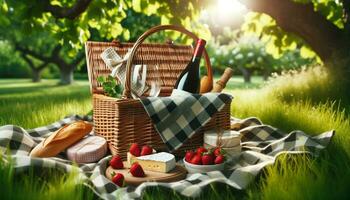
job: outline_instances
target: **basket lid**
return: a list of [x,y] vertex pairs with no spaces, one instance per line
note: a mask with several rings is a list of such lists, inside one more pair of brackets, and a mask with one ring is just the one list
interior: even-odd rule
[[[160,76],[161,82],[161,94],[168,93],[173,88],[178,77],[192,57],[193,50],[192,46],[186,45],[164,44],[144,43],[139,48],[133,60],[133,64],[148,64],[153,65],[157,64],[159,70],[157,74]],[[122,57],[127,53],[129,49],[133,47],[133,43],[102,42],[88,41],[85,45],[88,73],[90,84],[90,89],[92,93],[103,93],[102,85],[97,82],[97,78],[100,76],[108,76],[111,72],[110,68],[105,64],[100,55],[106,48],[111,47]],[[125,65],[121,66],[125,68]]]

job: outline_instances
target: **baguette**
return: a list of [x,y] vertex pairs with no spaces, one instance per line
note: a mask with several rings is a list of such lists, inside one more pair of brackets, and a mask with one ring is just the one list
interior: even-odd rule
[[55,132],[36,146],[30,153],[31,158],[32,157],[51,157],[55,156],[84,137],[86,135],[91,132],[92,128],[92,125],[86,122],[82,121],[78,121],[71,124],[67,125],[66,125]]

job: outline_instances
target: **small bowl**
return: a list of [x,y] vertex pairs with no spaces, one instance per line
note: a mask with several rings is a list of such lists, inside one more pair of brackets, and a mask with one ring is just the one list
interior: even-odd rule
[[197,165],[189,163],[184,159],[183,160],[183,161],[188,172],[191,173],[203,173],[213,171],[220,171],[224,169],[225,163],[225,162],[220,164],[210,165]]

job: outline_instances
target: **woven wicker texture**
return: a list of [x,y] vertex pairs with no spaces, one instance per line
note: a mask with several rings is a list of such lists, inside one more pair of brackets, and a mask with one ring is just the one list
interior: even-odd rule
[[[86,43],[86,52],[88,71],[91,89],[93,96],[93,110],[94,130],[96,134],[105,137],[113,154],[120,154],[124,159],[131,143],[137,142],[141,145],[148,144],[157,150],[166,150],[165,145],[154,128],[150,119],[139,100],[130,99],[130,91],[124,92],[125,98],[119,99],[110,97],[103,95],[103,91],[97,80],[97,76],[108,76],[111,72],[109,68],[104,63],[100,55],[106,48],[111,47],[120,55],[124,56],[130,48],[134,48],[128,62],[127,74],[131,75],[131,64],[146,64],[147,67],[157,65],[159,71],[148,69],[146,82],[150,81],[156,77],[160,77],[161,83],[161,89],[160,96],[169,96],[173,88],[178,77],[190,60],[193,53],[192,46],[168,44],[148,44],[142,43],[147,36],[158,31],[166,29],[176,30],[188,34],[188,31],[180,27],[171,26],[161,26],[155,27],[142,35],[135,44],[129,43],[105,42],[94,42],[90,41]],[[211,129],[229,129],[230,125],[230,102],[227,102],[225,108],[216,114],[208,124],[199,131],[180,148],[174,153],[179,156],[184,155],[184,150],[196,148],[203,145],[203,131]],[[209,58],[205,52],[205,60],[207,61],[208,75],[211,71]],[[126,85],[131,83],[127,79]],[[130,85],[124,87],[130,89]]]

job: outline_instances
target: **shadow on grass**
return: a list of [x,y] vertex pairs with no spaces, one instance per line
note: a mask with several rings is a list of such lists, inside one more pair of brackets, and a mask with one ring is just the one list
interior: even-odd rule
[[11,164],[4,164],[1,160],[0,175],[0,182],[1,190],[6,192],[0,192],[0,199],[4,200],[11,199],[34,199],[41,200],[48,199],[58,200],[67,199],[82,199],[86,200],[95,199],[99,198],[86,186],[79,181],[77,181],[77,174],[71,173],[66,173],[62,170],[56,169],[50,169],[38,167],[34,167],[24,170],[17,170],[12,168]]
[[212,183],[204,188],[199,196],[195,198],[191,198],[185,197],[179,193],[175,191],[168,188],[162,187],[150,187],[145,190],[143,194],[143,198],[141,199],[150,200],[155,200],[153,199],[162,200],[167,200],[171,199],[180,200],[186,199],[184,200],[200,200],[204,199],[209,200],[214,200],[219,199],[223,200],[246,199],[246,192],[242,190],[238,190],[234,188],[223,183]]
[[48,85],[41,85],[26,87],[16,87],[0,88],[0,95],[3,94],[19,94],[17,93],[24,94],[29,93],[38,92],[49,89],[59,88],[60,87],[64,87],[64,85],[55,84],[57,85],[46,84]]
[[[65,116],[73,114],[85,114],[92,108],[91,97],[88,85],[75,84],[68,86],[62,86],[56,85],[54,81],[50,81],[49,83],[41,83],[37,85],[22,88],[20,83],[17,87],[12,86],[12,88],[0,86],[0,93],[7,92],[6,94],[0,95],[0,111],[1,115],[0,120],[0,125],[11,124],[16,124],[26,128],[33,128],[51,123]],[[12,94],[7,94],[12,92]]]

